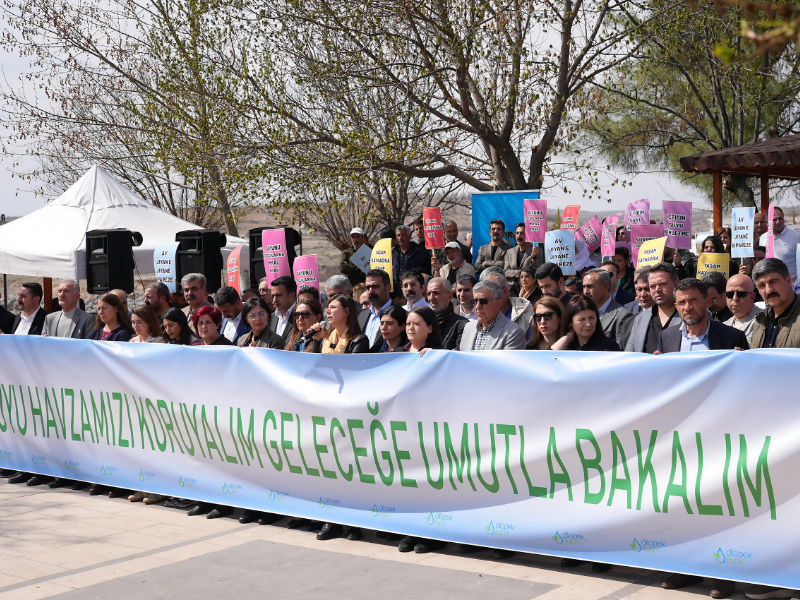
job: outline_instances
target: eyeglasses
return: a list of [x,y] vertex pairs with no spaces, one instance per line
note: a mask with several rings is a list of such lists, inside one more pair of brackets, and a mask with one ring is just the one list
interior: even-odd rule
[[543,320],[548,322],[555,316],[555,312],[549,311],[551,312],[539,313],[533,315],[533,319],[538,322],[538,321]]
[[747,297],[748,293],[749,294],[754,292],[740,291],[726,291],[725,295],[729,299],[733,299],[734,297],[735,296],[741,299]]
[[267,316],[266,312],[262,311],[261,311],[257,313],[252,313],[252,312],[247,315],[247,319],[249,320],[262,319],[267,317]]
[[314,313],[306,311],[302,312],[299,312],[293,313],[293,318],[296,319],[300,318],[307,319],[308,319],[315,314]]
[[485,306],[486,305],[489,303],[490,299],[485,297],[481,298],[475,298],[474,300],[475,302]]

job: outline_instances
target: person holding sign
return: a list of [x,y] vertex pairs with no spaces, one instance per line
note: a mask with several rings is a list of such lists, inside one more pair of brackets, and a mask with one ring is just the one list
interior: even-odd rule
[[534,270],[544,263],[544,258],[543,253],[538,246],[526,240],[525,223],[520,223],[516,226],[515,235],[517,245],[509,249],[505,256],[504,263],[504,275],[511,285],[519,282],[520,271],[526,266],[531,266]]
[[342,251],[339,262],[339,271],[348,278],[352,286],[365,282],[366,275],[362,268],[352,261],[353,255],[365,246],[371,250],[367,240],[366,235],[363,229],[359,227],[354,227],[350,233],[351,247]]
[[411,234],[409,228],[404,225],[400,225],[396,229],[397,244],[392,248],[391,252],[393,272],[393,291],[400,291],[401,287],[402,278],[406,271],[416,269],[424,273],[431,273],[431,257],[424,247],[411,241]]
[[708,297],[706,284],[699,280],[690,278],[678,283],[675,290],[675,304],[680,315],[681,323],[679,327],[665,329],[660,335],[656,354],[679,352],[719,350],[748,350],[750,347],[743,332],[719,322],[709,319],[710,302]]
[[[798,244],[800,244],[800,233],[790,228],[786,227],[784,212],[780,207],[774,206],[773,211],[772,231],[774,250],[774,257],[782,260],[788,269],[793,281],[797,280],[797,269],[796,252]],[[761,237],[760,242],[761,246],[767,247],[768,237],[768,233],[764,233]]]

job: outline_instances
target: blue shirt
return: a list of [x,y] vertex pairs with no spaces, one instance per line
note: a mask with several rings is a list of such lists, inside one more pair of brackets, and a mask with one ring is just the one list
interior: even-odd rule
[[709,351],[709,334],[711,319],[709,315],[707,329],[703,335],[696,338],[691,336],[688,332],[685,323],[681,323],[679,328],[681,333],[681,343],[680,352],[703,351]]
[[390,299],[385,305],[376,311],[371,305],[369,309],[369,318],[368,318],[364,333],[368,338],[371,346],[375,343],[380,333],[380,314],[382,310],[392,305],[392,300]]

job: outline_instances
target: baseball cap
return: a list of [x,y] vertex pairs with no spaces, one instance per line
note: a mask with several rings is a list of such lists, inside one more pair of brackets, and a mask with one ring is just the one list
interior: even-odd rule
[[460,246],[458,242],[448,242],[445,246],[445,248],[460,249]]
[[356,234],[365,235],[365,233],[363,229],[358,227],[356,227],[351,230],[350,235]]

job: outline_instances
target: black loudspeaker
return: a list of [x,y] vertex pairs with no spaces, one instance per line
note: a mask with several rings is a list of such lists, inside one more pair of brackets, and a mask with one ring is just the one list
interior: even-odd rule
[[113,289],[121,289],[130,294],[134,291],[134,273],[135,263],[132,247],[142,245],[142,234],[125,229],[114,229],[112,230],[94,230],[86,233],[87,287],[88,292],[94,294],[101,294],[106,293]]
[[226,235],[216,230],[202,229],[189,230],[176,233],[175,240],[179,245],[176,254],[176,273],[178,286],[184,275],[191,273],[199,273],[205,276],[207,280],[207,290],[211,295],[222,286],[222,270],[224,265],[221,250],[227,243]]
[[[265,230],[276,229],[284,229],[287,243],[287,252],[290,268],[292,268],[296,257],[303,254],[302,245],[302,234],[298,231],[292,228],[282,227],[279,226],[275,227],[261,227],[250,230],[249,235],[250,261],[250,287],[257,289],[260,280],[266,276],[263,254],[262,239],[262,232]],[[299,245],[299,255],[297,248]]]

